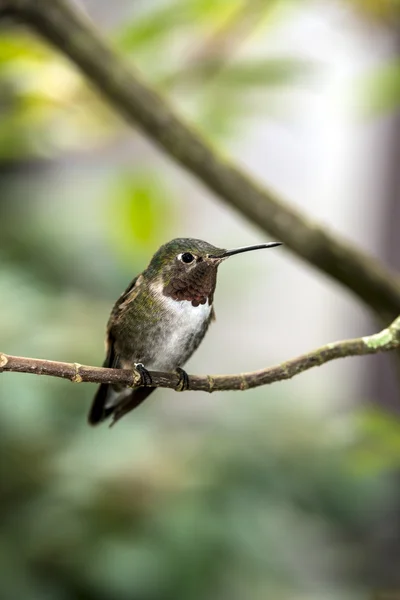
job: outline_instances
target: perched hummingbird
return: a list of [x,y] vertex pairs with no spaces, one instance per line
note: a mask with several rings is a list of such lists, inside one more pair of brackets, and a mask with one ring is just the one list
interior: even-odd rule
[[[134,367],[139,370],[144,384],[151,385],[151,377],[147,370],[176,371],[180,377],[180,383],[177,389],[183,389],[187,386],[188,376],[181,368],[198,347],[215,315],[213,305],[213,299],[216,283],[218,266],[227,258],[233,255],[258,249],[279,246],[278,242],[244,247],[231,250],[220,249],[204,241],[193,239],[177,238],[160,247],[144,272],[136,277],[115,304],[108,322],[106,340],[106,357],[103,367],[129,369]],[[88,418],[90,424],[95,425],[112,415],[113,423],[143,402],[156,388],[146,387],[129,388],[101,383],[94,398]]]

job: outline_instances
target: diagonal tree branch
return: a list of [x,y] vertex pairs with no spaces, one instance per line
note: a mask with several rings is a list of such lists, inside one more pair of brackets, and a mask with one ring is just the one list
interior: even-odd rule
[[186,168],[226,202],[237,209],[250,220],[282,241],[299,256],[343,284],[387,322],[395,317],[400,312],[400,277],[349,243],[342,240],[285,203],[271,191],[262,187],[239,167],[218,152],[194,129],[186,124],[170,107],[167,102],[134,71],[100,36],[83,13],[73,3],[66,0],[0,0],[0,15],[10,14],[24,22],[52,44],[75,64],[118,112],[141,129],[176,161]]
[[[316,366],[320,366],[335,359],[353,356],[359,356],[389,351],[400,348],[400,315],[389,327],[374,335],[332,343],[278,365],[266,368],[261,370],[234,375],[209,375],[203,376],[189,375],[189,390],[211,392],[215,391],[244,390],[289,379]],[[84,382],[118,384],[130,387],[141,385],[141,377],[138,371],[123,370],[88,366],[84,366],[77,363],[68,363],[12,356],[0,353],[0,372],[13,372],[52,376],[67,379],[76,383]],[[179,376],[175,373],[155,372],[151,371],[152,383],[151,387],[176,388],[179,382]]]

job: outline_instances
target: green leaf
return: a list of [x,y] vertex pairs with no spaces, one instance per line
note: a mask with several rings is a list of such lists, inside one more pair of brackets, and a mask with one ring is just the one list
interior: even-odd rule
[[106,218],[106,226],[114,245],[118,253],[129,260],[132,256],[133,249],[141,251],[147,255],[150,248],[154,248],[160,239],[167,239],[171,212],[169,205],[169,193],[157,173],[150,171],[133,174],[123,171],[112,182],[108,193],[112,201],[107,203]]
[[152,10],[148,11],[142,16],[137,17],[117,32],[116,40],[121,48],[127,51],[137,50],[142,47],[154,44],[169,36],[176,36],[178,29],[185,26],[195,27],[205,22],[215,25],[220,21],[230,15],[235,8],[242,3],[238,0],[177,0],[165,3]]
[[177,1],[168,3],[130,22],[117,32],[116,41],[123,50],[129,51],[136,50],[143,46],[153,44],[176,31],[176,27],[184,22],[184,14],[181,1]]
[[47,59],[51,53],[43,43],[43,45],[32,37],[27,35],[7,34],[3,31],[0,40],[0,66],[16,60],[23,60],[39,62]]
[[352,463],[357,470],[371,473],[375,473],[385,471],[396,468],[400,465],[400,420],[395,416],[378,409],[365,410],[360,411],[358,420],[359,432],[358,441],[351,453]]
[[242,0],[193,0],[187,3],[187,10],[191,18],[200,19],[204,21],[210,21],[215,24],[231,16],[236,10],[241,9],[243,4]]
[[223,85],[239,88],[278,86],[285,85],[301,78],[308,76],[314,71],[314,67],[310,62],[303,60],[291,58],[266,58],[230,65],[221,71],[219,78],[219,83]]
[[400,63],[396,61],[382,67],[370,75],[364,83],[362,91],[362,102],[364,113],[368,116],[375,116],[394,113],[400,106]]

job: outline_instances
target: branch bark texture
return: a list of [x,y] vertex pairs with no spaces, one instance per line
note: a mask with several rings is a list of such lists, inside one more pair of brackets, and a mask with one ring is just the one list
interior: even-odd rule
[[262,187],[238,166],[217,151],[193,128],[184,122],[161,96],[120,56],[105,42],[78,7],[67,0],[0,0],[0,15],[11,13],[52,44],[78,67],[116,110],[130,122],[136,125],[171,157],[187,169],[226,202],[264,230],[271,234],[301,257],[348,288],[387,322],[400,313],[400,276],[349,243],[342,240],[285,203],[272,191]]
[[[374,335],[332,343],[278,365],[256,371],[233,375],[189,375],[189,390],[211,392],[215,391],[244,390],[289,379],[314,367],[319,366],[336,359],[354,356],[360,356],[393,350],[400,347],[400,315],[389,327]],[[12,356],[0,353],[0,372],[13,372],[52,376],[67,379],[76,383],[84,382],[118,384],[130,387],[141,385],[141,376],[136,370],[132,371],[80,365],[76,363],[68,363]],[[152,383],[151,387],[176,388],[179,382],[178,374],[151,371]]]

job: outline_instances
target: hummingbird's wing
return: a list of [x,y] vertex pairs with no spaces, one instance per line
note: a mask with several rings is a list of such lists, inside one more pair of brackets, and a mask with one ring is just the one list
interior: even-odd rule
[[127,307],[137,296],[139,292],[141,284],[143,280],[143,276],[140,274],[134,278],[128,287],[115,303],[110,316],[107,328],[107,332],[108,334],[112,325],[118,317],[120,313],[124,311]]
[[[139,388],[133,391],[129,394],[123,393],[123,388],[119,388],[108,384],[100,384],[93,400],[91,408],[88,417],[88,421],[92,426],[101,422],[115,412],[120,418],[127,410],[121,411],[121,405],[125,405],[125,401],[129,400],[129,410],[131,410],[140,404],[155,388]],[[119,316],[136,297],[138,293],[140,285],[143,280],[142,276],[138,275],[130,284],[123,294],[119,298],[113,307],[107,327],[106,344],[106,357],[103,363],[103,367],[110,368],[122,368],[120,358],[116,350],[116,346],[112,331],[112,325]],[[117,396],[121,395],[121,403]]]
[[[117,389],[113,386],[109,384],[100,384],[92,403],[88,418],[89,424],[95,425],[103,421],[113,414],[113,424],[128,412],[139,406],[156,388],[146,387],[141,387],[132,390],[127,394],[123,388]],[[109,337],[109,349],[102,367],[113,368],[120,368],[118,356],[115,352],[115,345]]]
[[[106,406],[111,394],[116,392],[114,392],[111,385],[107,384],[100,384],[93,400],[88,416],[88,420],[89,424],[94,425],[99,423],[105,419],[110,413]],[[107,354],[102,366],[108,368],[118,368],[118,358],[115,352],[115,345],[108,332],[106,340]]]
[[140,285],[143,279],[141,275],[137,275],[133,280],[125,291],[118,299],[114,305],[107,325],[107,330],[105,343],[106,351],[106,358],[103,364],[104,367],[115,368],[121,368],[118,354],[115,347],[114,338],[112,332],[112,326],[118,317],[136,297],[139,291]]

